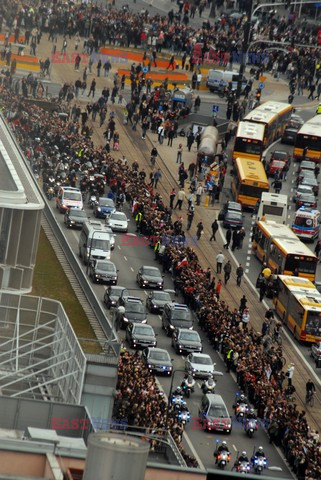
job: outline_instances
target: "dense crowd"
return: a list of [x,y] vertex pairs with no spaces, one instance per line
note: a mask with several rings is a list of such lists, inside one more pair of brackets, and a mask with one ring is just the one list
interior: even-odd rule
[[[160,240],[162,244],[157,256],[164,269],[172,272],[176,291],[181,292],[185,301],[198,316],[200,327],[206,331],[214,349],[221,350],[230,366],[236,370],[240,387],[247,392],[250,400],[257,407],[259,416],[270,421],[269,430],[270,440],[283,447],[294,470],[301,479],[319,479],[321,451],[318,435],[309,430],[304,412],[300,412],[296,405],[288,402],[283,384],[284,375],[280,361],[280,352],[273,348],[265,349],[260,338],[253,330],[243,329],[242,314],[247,302],[241,302],[240,309],[233,310],[221,299],[210,270],[202,268],[194,249],[181,244],[177,246],[165,244],[164,237],[185,236],[181,219],[173,222],[171,209],[167,207],[161,196],[146,183],[146,173],[137,162],[130,163],[125,159],[116,160],[102,147],[95,146],[92,140],[80,134],[75,126],[71,134],[69,124],[35,106],[30,106],[23,98],[1,85],[1,105],[27,157],[33,166],[45,176],[49,170],[57,171],[63,155],[68,164],[69,172],[84,176],[89,163],[95,171],[104,174],[110,187],[115,193],[123,191],[135,217],[141,212],[139,226],[140,232]],[[144,426],[148,417],[156,429],[160,428],[162,411],[152,395],[161,395],[155,389],[154,381],[140,365],[140,360],[125,353],[121,361],[119,384],[119,395],[126,400],[125,406],[120,406],[133,424]],[[132,378],[131,384],[133,391],[125,391],[122,376],[127,379]],[[139,385],[135,382],[131,372],[139,365]],[[137,391],[146,398],[145,402],[137,402]],[[177,426],[173,422],[172,433],[179,436]],[[135,404],[134,413],[129,414]]]

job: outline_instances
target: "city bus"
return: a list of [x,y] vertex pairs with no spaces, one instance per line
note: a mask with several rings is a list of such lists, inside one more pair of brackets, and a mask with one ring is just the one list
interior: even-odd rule
[[[282,137],[284,131],[291,117],[293,110],[292,105],[279,102],[269,101],[262,104],[247,114],[240,124],[236,137],[232,156],[233,160],[239,157],[246,156],[258,160],[262,158],[264,150],[277,139]],[[248,150],[249,155],[245,155]]]
[[265,126],[262,124],[258,124],[249,122],[241,121],[238,126],[232,157],[233,162],[238,158],[247,158],[260,161],[261,159],[264,148],[264,138]]
[[314,284],[307,279],[302,278],[279,275],[277,282],[277,295],[274,299],[275,310],[284,323],[298,340],[306,342],[313,343],[321,341],[321,295],[316,288]]
[[258,201],[260,201],[262,192],[268,192],[270,187],[263,164],[255,160],[237,158],[235,162],[235,174],[232,179],[231,186],[232,193],[235,201],[241,203],[243,207],[254,209]]
[[305,155],[305,159],[317,162],[319,163],[321,160],[321,115],[317,115],[311,119],[304,124],[298,132],[296,138],[293,156],[297,159],[301,160],[303,156],[303,150],[307,147],[307,151]]
[[257,258],[268,266],[274,274],[294,275],[300,277],[308,278],[309,280],[314,281],[317,267],[318,259],[308,247],[303,243],[299,239],[288,226],[269,221],[261,221],[257,222],[253,230],[252,241],[252,248]]
[[273,221],[279,224],[285,224],[287,219],[288,205],[288,199],[287,195],[267,192],[263,192],[261,196],[261,200],[257,214],[256,220],[259,221],[263,219]]

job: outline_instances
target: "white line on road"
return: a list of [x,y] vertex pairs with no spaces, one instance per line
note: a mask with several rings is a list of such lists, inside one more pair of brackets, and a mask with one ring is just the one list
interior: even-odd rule
[[295,191],[293,190],[295,189],[291,188],[291,192]]
[[292,207],[290,204],[288,208],[290,211]]
[[237,451],[237,449],[235,445],[233,444],[232,446],[235,451]]
[[292,216],[290,215],[289,214],[287,218],[290,218]]
[[245,270],[246,275],[247,274],[249,273],[249,269],[247,267]]
[[201,387],[201,385],[198,381],[197,384],[200,389]]
[[117,247],[120,251],[121,247],[121,246],[117,245]]
[[246,262],[246,267],[249,267],[250,266],[250,262]]
[[162,319],[161,315],[158,315],[158,317],[161,321]]
[[134,271],[133,267],[130,267],[131,271],[134,272]]
[[248,255],[251,255],[252,251],[251,249],[248,249],[248,253],[247,251]]
[[148,296],[148,294],[146,290],[144,290],[145,295]]
[[125,261],[127,261],[127,257],[125,255],[124,257]]
[[292,180],[292,185],[294,182],[294,180]]

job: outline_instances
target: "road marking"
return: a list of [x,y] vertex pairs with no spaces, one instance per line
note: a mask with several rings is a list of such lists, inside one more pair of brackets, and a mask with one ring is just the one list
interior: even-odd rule
[[295,191],[293,190],[295,189],[291,188],[291,192]]
[[134,271],[133,267],[130,267],[131,271],[134,272]]
[[201,385],[198,381],[197,384],[200,389],[201,387]]
[[125,255],[124,257],[125,261],[127,261],[127,257]]
[[185,356],[181,356],[181,357],[185,362]]
[[249,268],[245,269],[245,273],[248,274],[249,273],[249,269],[247,269]]
[[162,319],[161,315],[158,315],[158,317],[161,321]]
[[247,252],[249,256],[252,252],[252,250],[250,249],[248,249],[248,252]]
[[291,216],[289,214],[287,218],[290,218]]
[[120,251],[121,247],[118,245],[117,246],[117,247]]
[[292,207],[290,204],[288,208],[290,211]]
[[249,260],[251,260],[251,256],[249,254],[246,259]]
[[249,267],[250,266],[250,262],[246,262],[246,267]]
[[292,180],[292,185],[294,182],[294,180]]
[[144,290],[145,295],[148,296],[148,294],[146,290]]
[[235,445],[233,443],[232,447],[233,447],[236,452],[237,450],[237,449]]
[[132,236],[137,237],[137,235],[133,233],[127,233],[124,235],[128,236]]

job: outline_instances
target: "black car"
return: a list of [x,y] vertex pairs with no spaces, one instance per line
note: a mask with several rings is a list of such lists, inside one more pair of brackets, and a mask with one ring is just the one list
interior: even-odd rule
[[116,285],[118,280],[118,271],[114,263],[110,261],[106,260],[94,260],[90,262],[89,269],[89,275],[92,279],[94,283],[106,283]]
[[69,208],[66,212],[64,216],[64,222],[68,229],[69,228],[79,228],[81,229],[84,223],[88,221],[88,217],[85,211],[75,208]]
[[317,206],[317,199],[314,194],[301,194],[296,196],[296,209],[298,209],[303,206],[307,207],[316,208]]
[[142,266],[139,270],[137,274],[137,282],[141,288],[156,288],[162,290],[163,288],[164,281],[159,269],[153,266]]
[[163,349],[157,348],[146,348],[142,353],[142,359],[145,365],[149,368],[150,372],[154,372],[156,373],[163,374],[171,376],[172,374],[173,368],[171,359],[167,351]]
[[124,298],[129,296],[129,292],[125,287],[119,286],[109,286],[105,291],[104,297],[103,299],[105,304],[107,308],[115,307],[116,306],[118,301],[121,296]]
[[176,293],[172,290],[166,290],[162,291],[151,291],[148,295],[146,302],[146,306],[148,310],[152,313],[156,313],[162,311],[163,311],[165,304],[170,303],[172,303],[171,293]]
[[202,352],[203,347],[202,346],[202,342],[200,337],[197,331],[187,329],[183,328],[179,328],[174,330],[172,338],[172,345],[176,352],[178,354],[196,352]]
[[117,310],[116,313],[116,324],[118,324],[120,328],[126,328],[129,322],[147,324],[147,317],[146,308],[141,299],[137,297],[127,296],[129,297],[120,297],[117,304],[117,307],[124,307],[124,314]]
[[186,305],[182,304],[171,303],[165,305],[162,316],[162,327],[166,332],[168,336],[172,335],[173,331],[177,328],[183,328],[191,330],[193,329],[193,325],[192,316],[190,311]]
[[289,127],[286,127],[281,138],[281,143],[285,144],[294,145],[296,140],[298,129],[291,127],[287,126]]
[[242,212],[239,212],[230,210],[226,212],[226,213],[223,220],[223,227],[226,228],[236,228],[238,229],[243,227],[243,216]]
[[155,333],[152,326],[144,324],[129,323],[126,330],[126,339],[131,348],[137,348],[156,347],[157,343]]

